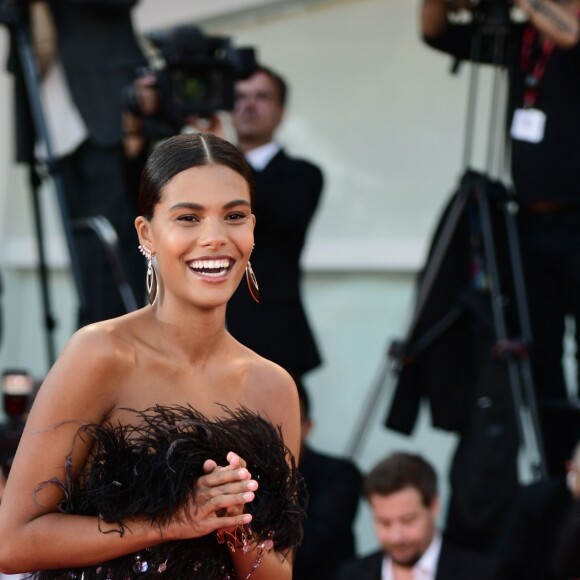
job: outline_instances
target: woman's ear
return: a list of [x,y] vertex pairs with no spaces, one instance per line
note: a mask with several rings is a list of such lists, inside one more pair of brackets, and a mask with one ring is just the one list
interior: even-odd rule
[[135,220],[134,224],[137,231],[138,236],[140,244],[151,248],[151,236],[150,227],[151,225],[149,220],[142,216],[138,216]]

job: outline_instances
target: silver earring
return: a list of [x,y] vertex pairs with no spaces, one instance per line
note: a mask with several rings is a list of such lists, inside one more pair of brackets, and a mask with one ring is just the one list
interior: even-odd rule
[[156,271],[153,265],[153,261],[154,253],[150,249],[143,245],[139,245],[139,250],[146,258],[148,260],[146,276],[146,284],[149,304],[153,304],[157,296],[158,284]]
[[257,304],[259,302],[259,288],[255,274],[249,261],[248,260],[246,267],[246,278],[250,294]]

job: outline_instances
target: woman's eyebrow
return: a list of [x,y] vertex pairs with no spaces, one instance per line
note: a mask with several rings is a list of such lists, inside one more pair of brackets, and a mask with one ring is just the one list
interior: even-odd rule
[[[205,206],[200,203],[196,203],[189,201],[183,201],[171,206],[168,210],[173,211],[183,209],[187,209],[199,211],[205,209]],[[232,199],[232,201],[228,201],[223,207],[223,209],[231,209],[232,207],[236,207],[240,205],[251,207],[251,203],[246,199]]]
[[[170,211],[176,210],[185,209],[198,210],[202,210],[206,208],[201,204],[191,202],[180,202],[170,207]],[[242,205],[244,206],[251,207],[250,201],[243,199],[235,199],[224,204],[223,208],[228,209]]]

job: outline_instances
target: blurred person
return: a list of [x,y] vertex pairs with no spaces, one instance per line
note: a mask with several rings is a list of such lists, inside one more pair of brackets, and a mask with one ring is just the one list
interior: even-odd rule
[[[85,303],[78,313],[78,326],[120,315],[127,311],[118,288],[104,248],[93,231],[82,225],[79,221],[102,215],[110,222],[119,238],[119,259],[138,305],[142,305],[145,297],[144,279],[145,263],[141,256],[127,250],[138,244],[132,222],[137,214],[136,205],[137,191],[129,191],[129,166],[124,153],[122,139],[121,96],[124,88],[133,81],[137,67],[146,63],[132,25],[131,12],[139,0],[37,0],[30,3],[29,25],[42,76],[39,89],[52,148],[58,162],[56,169],[62,180],[68,215],[73,229],[73,241]],[[17,160],[33,164],[36,158],[46,158],[47,150],[34,129],[17,52],[13,46],[9,64],[15,73],[15,98],[17,129]],[[47,38],[52,38],[53,49],[47,48],[48,43]],[[42,5],[49,10],[38,11]]]
[[146,162],[140,193],[140,215],[134,222],[141,243],[139,250],[147,257],[149,305],[129,314],[83,327],[74,334],[40,386],[25,426],[0,506],[0,570],[10,573],[31,570],[37,580],[106,576],[116,580],[151,574],[174,578],[291,580],[294,549],[301,536],[303,511],[298,502],[300,479],[296,468],[300,445],[299,403],[294,382],[286,370],[256,354],[235,340],[225,329],[225,306],[244,275],[253,244],[252,173],[237,147],[213,135],[194,134],[174,136],[157,147]]
[[228,305],[227,318],[228,329],[241,342],[265,357],[281,365],[296,379],[321,364],[320,354],[302,302],[300,258],[308,230],[320,200],[323,184],[323,175],[320,169],[310,161],[289,156],[276,139],[276,132],[283,120],[286,109],[288,88],[284,79],[270,68],[260,67],[248,79],[237,81],[235,103],[232,119],[239,147],[252,167],[255,181],[256,207],[255,247],[252,256],[252,265],[261,288],[260,303],[256,304],[243,288],[239,288]]
[[497,577],[494,563],[479,554],[472,553],[449,542],[436,527],[439,513],[439,502],[436,473],[432,466],[419,455],[399,452],[390,455],[378,463],[364,478],[363,491],[372,511],[376,537],[381,548],[372,554],[350,561],[342,566],[338,575],[339,580],[491,580]]
[[578,532],[578,505],[580,501],[580,444],[577,443],[565,465],[565,473],[522,487],[513,510],[505,525],[495,550],[503,576],[508,580],[562,580],[580,576],[580,568],[569,564],[577,559],[579,537]]
[[362,487],[361,473],[354,463],[347,459],[320,452],[312,448],[308,443],[308,439],[314,427],[311,411],[310,398],[304,384],[297,382],[300,405],[301,427],[301,446],[299,470],[304,479],[307,496],[307,505],[303,539],[296,553],[293,579],[298,580],[335,580],[340,563],[355,556],[356,549],[355,542],[354,524],[360,502]]
[[567,464],[567,487],[570,493],[572,500],[562,520],[556,539],[556,546],[554,552],[554,567],[557,573],[566,578],[580,578],[580,557],[578,547],[580,540],[580,445],[579,443],[572,458]]
[[[450,54],[461,60],[475,60],[497,64],[507,69],[509,92],[506,117],[510,149],[511,175],[519,208],[517,219],[533,340],[531,358],[536,393],[540,409],[540,420],[549,474],[562,473],[569,449],[578,438],[579,432],[565,423],[559,409],[569,396],[562,366],[565,319],[570,314],[578,330],[580,323],[580,198],[578,194],[580,171],[574,153],[580,146],[580,77],[576,74],[580,65],[579,22],[580,0],[515,0],[511,2],[484,0],[474,3],[461,0],[422,0],[421,31],[424,40],[432,47]],[[474,16],[470,19],[457,19],[460,10],[469,10]],[[520,21],[508,10],[516,6],[525,19]],[[480,46],[476,46],[475,38],[481,38]]]

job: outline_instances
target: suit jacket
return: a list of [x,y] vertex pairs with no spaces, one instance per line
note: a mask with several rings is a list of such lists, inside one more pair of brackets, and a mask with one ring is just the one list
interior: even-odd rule
[[[435,580],[497,580],[499,576],[494,562],[477,553],[470,552],[458,547],[443,539]],[[381,580],[381,567],[384,554],[381,550],[367,556],[348,562],[340,570],[336,580]]]
[[306,446],[301,452],[299,470],[304,478],[308,499],[303,539],[296,553],[293,571],[293,580],[335,580],[337,568],[341,562],[355,556],[355,541],[353,526],[360,501],[362,482],[361,474],[358,468],[349,460],[316,452]]
[[578,547],[580,543],[580,499],[575,498],[571,503],[565,515],[561,522],[560,528],[556,539],[556,546],[554,552],[554,568],[558,574],[565,578],[576,578],[580,577],[580,557]]
[[121,142],[121,106],[123,89],[132,83],[136,75],[136,69],[145,64],[145,60],[137,42],[131,19],[131,10],[139,0],[53,0],[50,2],[59,40],[59,53],[74,102],[87,126],[91,137],[97,145],[109,145]]
[[[512,580],[564,580],[571,576],[557,570],[557,552],[562,546],[558,541],[559,536],[563,531],[566,516],[573,504],[571,495],[566,485],[565,476],[539,481],[522,488],[497,544],[495,551],[504,576]],[[565,533],[561,538],[571,540],[573,536]],[[578,551],[574,544],[574,552]]]
[[[139,0],[48,0],[58,35],[59,54],[72,97],[88,129],[91,138],[98,146],[120,145],[122,137],[121,126],[121,106],[123,89],[134,81],[136,68],[145,64],[145,59],[137,42],[131,19],[131,10]],[[16,45],[12,34],[7,68],[14,74],[16,137],[16,160],[31,163],[36,135],[29,103],[29,91],[39,89],[27,87],[22,70],[21,54]],[[22,20],[24,27],[28,27],[28,14],[24,13]]]
[[323,185],[323,177],[320,169],[308,161],[291,158],[283,151],[279,151],[263,171],[255,172],[255,212],[256,216],[255,245],[251,261],[260,289],[260,303],[256,304],[250,296],[244,280],[228,304],[227,323],[229,331],[241,342],[259,354],[279,364],[295,375],[300,375],[320,364],[320,355],[303,307],[300,292],[301,273],[300,258],[308,228],[318,205]]

